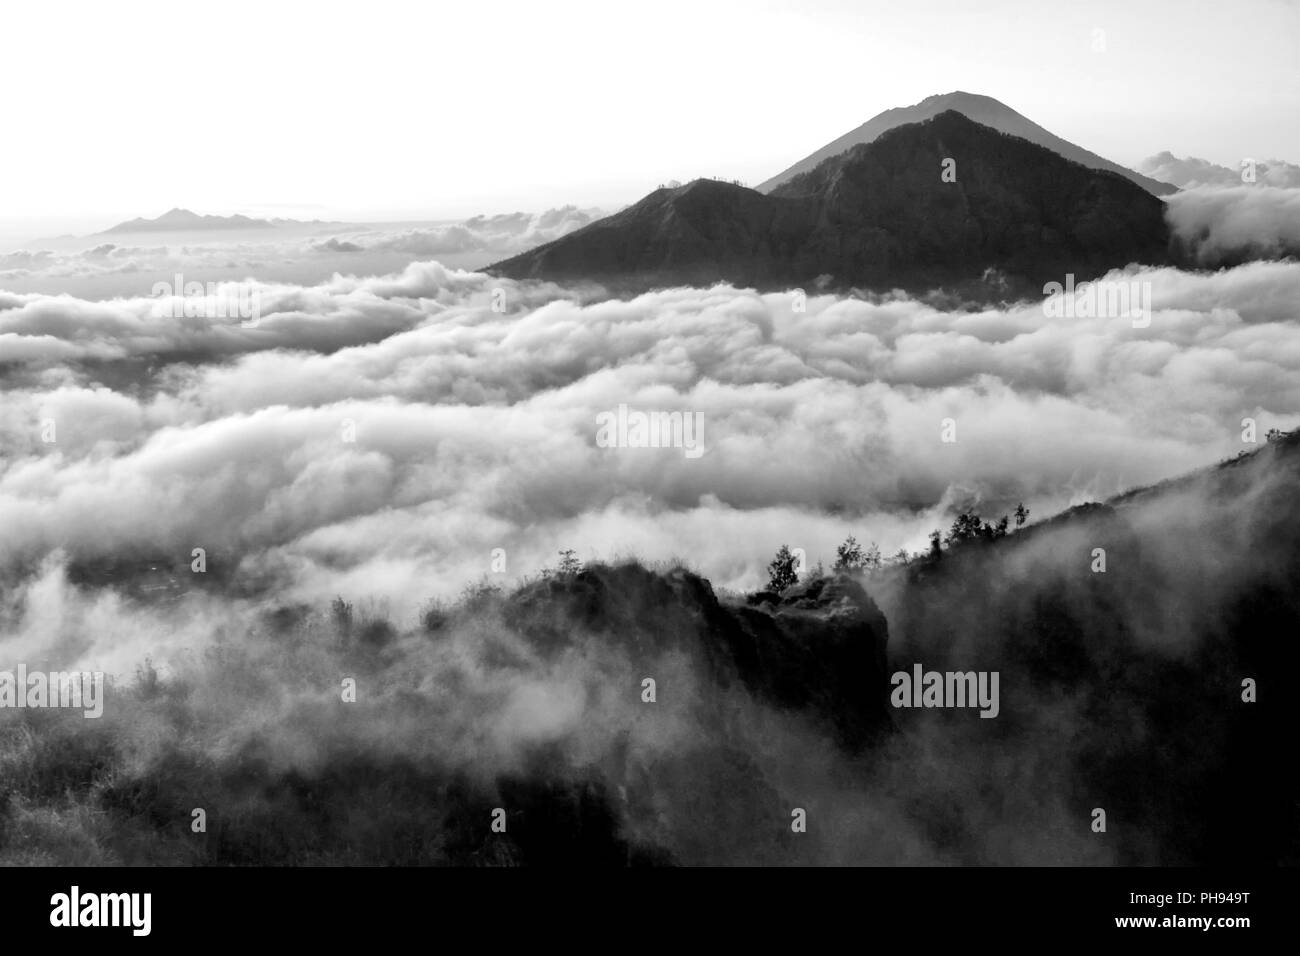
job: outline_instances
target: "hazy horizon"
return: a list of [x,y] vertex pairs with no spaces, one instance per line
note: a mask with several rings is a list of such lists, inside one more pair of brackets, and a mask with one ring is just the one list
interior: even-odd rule
[[[171,6],[135,2],[131,29],[114,29],[121,12],[77,4],[71,32],[67,7],[7,10],[15,36],[58,35],[75,73],[50,65],[39,43],[16,43],[0,64],[0,81],[24,94],[9,106],[8,124],[38,149],[11,150],[0,163],[0,239],[95,231],[136,216],[151,218],[177,206],[203,213],[376,221],[446,219],[573,205],[613,208],[635,200],[661,181],[716,175],[759,183],[878,113],[958,89],[994,97],[1057,135],[1128,167],[1161,150],[1235,167],[1241,158],[1298,160],[1300,128],[1276,118],[1300,114],[1300,6],[1276,0],[1256,0],[1215,12],[1205,5],[1100,3],[1065,11],[1009,0],[976,9],[948,0],[897,7],[881,3],[668,4],[632,22],[578,1],[538,10],[517,2],[405,7],[379,0],[363,24],[325,4],[312,15],[242,3]],[[127,90],[104,111],[80,110],[90,76]],[[159,82],[169,51],[184,52],[183,82]]]

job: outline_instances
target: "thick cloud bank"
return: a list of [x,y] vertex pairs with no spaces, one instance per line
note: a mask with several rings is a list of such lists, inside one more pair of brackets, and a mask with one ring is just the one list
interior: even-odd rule
[[[1135,267],[1106,277],[1150,302],[1138,321],[1087,292],[999,308],[949,310],[897,294],[860,298],[681,287],[619,301],[598,288],[511,282],[426,261],[382,277],[222,284],[201,298],[141,297],[105,301],[0,291],[0,665],[105,671],[113,678],[103,720],[50,711],[0,713],[0,863],[518,862],[851,863],[1138,863],[1203,861],[1221,830],[1195,821],[1253,819],[1254,779],[1224,761],[1264,737],[1242,721],[1207,739],[1255,658],[1233,658],[1272,634],[1256,619],[1223,624],[1231,608],[1283,608],[1296,519],[1280,472],[1204,494],[1188,488],[1112,518],[1036,524],[1063,507],[1158,481],[1263,443],[1266,429],[1300,424],[1300,262],[1255,262],[1211,273]],[[964,505],[993,518],[1025,501],[1032,517],[991,560],[949,552],[936,576],[892,568],[868,582],[889,623],[888,666],[1000,669],[1006,683],[997,721],[966,712],[896,712],[897,732],[866,756],[838,746],[810,709],[782,706],[700,664],[721,631],[704,583],[637,572],[599,572],[614,584],[593,600],[591,571],[509,588],[571,547],[580,559],[681,560],[725,590],[756,588],[781,543],[829,564],[844,537],[916,551]],[[834,701],[886,692],[878,673],[839,668]],[[1122,823],[1115,843],[1092,839],[1086,813],[1102,804]],[[483,836],[493,807],[510,807],[512,843]],[[1112,573],[1093,575],[1084,559],[1099,540],[1111,551]],[[190,840],[190,812],[210,809],[210,840]],[[788,685],[785,662],[760,655],[762,678]],[[646,674],[659,681],[652,720],[640,692]],[[815,823],[792,839],[791,806]],[[734,612],[764,634],[753,607]],[[255,303],[255,320],[226,307]]]
[[1138,167],[1138,171],[1160,181],[1170,183],[1184,189],[1207,186],[1218,187],[1230,187],[1244,184],[1243,175],[1253,176],[1256,184],[1285,188],[1300,188],[1300,166],[1280,160],[1257,161],[1245,160],[1236,170],[1194,157],[1180,159],[1167,150],[1145,159]]
[[1200,265],[1214,267],[1240,264],[1254,259],[1292,257],[1300,255],[1300,188],[1280,188],[1257,185],[1237,185],[1232,187],[1192,189],[1172,196],[1168,199],[1167,216],[1174,234]]
[[[314,287],[252,284],[262,303],[260,320],[169,316],[165,301],[149,298],[93,303],[70,298],[0,293],[0,357],[5,395],[0,417],[0,566],[28,568],[58,548],[76,562],[165,553],[185,562],[194,547],[221,553],[226,566],[312,601],[340,593],[386,599],[402,615],[493,570],[493,549],[503,549],[508,578],[534,570],[566,547],[590,557],[682,558],[722,587],[756,587],[771,554],[783,541],[827,562],[847,533],[892,550],[924,547],[926,533],[966,503],[1001,513],[1023,499],[1036,516],[1197,467],[1241,450],[1243,417],[1264,428],[1300,423],[1300,264],[1257,262],[1212,274],[1153,268],[1110,277],[1150,288],[1151,324],[1088,315],[1029,302],[1003,309],[946,312],[904,297],[865,300],[755,293],[726,286],[661,291],[626,301],[603,298],[599,290],[515,283],[426,263],[376,279],[341,277]],[[626,411],[698,415],[700,455],[680,447],[636,447],[626,428],[613,448],[599,440],[598,416]]]

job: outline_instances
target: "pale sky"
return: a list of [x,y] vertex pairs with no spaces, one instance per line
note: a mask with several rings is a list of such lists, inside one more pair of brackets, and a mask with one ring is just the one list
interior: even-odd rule
[[[857,2],[826,0],[621,3],[604,0],[285,2],[66,2],[6,0],[0,8],[0,235],[37,219],[84,229],[182,206],[204,213],[333,218],[444,218],[573,204],[612,207],[637,199],[661,181],[713,174],[757,183],[885,109],[957,89],[991,95],[1068,140],[1128,166],[1162,149],[1235,167],[1242,157],[1300,160],[1300,9],[1294,0],[1047,2],[1040,0]],[[1104,30],[1104,51],[1093,51],[1095,30]]]

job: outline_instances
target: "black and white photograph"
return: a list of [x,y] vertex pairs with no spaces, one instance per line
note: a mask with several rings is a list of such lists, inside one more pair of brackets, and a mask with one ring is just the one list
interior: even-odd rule
[[[861,899],[895,873],[983,892],[1106,871],[1118,889],[1070,904],[1111,938],[1247,940],[1262,929],[1248,873],[1292,873],[1300,854],[1290,710],[1300,634],[1300,4],[1292,0],[662,0],[653,4],[556,0],[2,2],[0,30],[0,880],[41,887],[24,922],[132,941],[182,917],[160,894],[203,871],[268,871],[285,894],[313,873],[424,872],[441,887],[497,867],[617,881],[647,869],[682,872],[655,884],[724,889],[748,870],[817,870]],[[1036,906],[989,902],[993,919],[1030,919]]]

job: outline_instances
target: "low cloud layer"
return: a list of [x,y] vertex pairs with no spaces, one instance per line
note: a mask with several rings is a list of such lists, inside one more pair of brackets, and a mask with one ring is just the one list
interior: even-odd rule
[[491,216],[478,216],[457,224],[395,231],[382,230],[344,231],[312,244],[314,249],[336,252],[399,252],[421,257],[435,257],[461,253],[484,252],[504,258],[556,239],[588,224],[601,216],[599,210],[581,210],[571,205],[536,215],[520,213]]
[[[504,281],[423,262],[383,278],[337,278],[312,288],[259,284],[263,317],[250,328],[235,319],[169,318],[153,298],[92,303],[64,297],[0,294],[0,357],[5,393],[0,419],[0,567],[27,567],[60,547],[75,561],[158,553],[185,557],[197,546],[305,601],[340,593],[386,600],[402,615],[491,571],[493,548],[507,554],[507,578],[534,571],[565,547],[589,557],[681,558],[724,587],[754,587],[777,544],[787,543],[829,562],[846,534],[877,541],[885,551],[924,547],[925,534],[966,503],[1000,515],[1024,499],[1036,516],[1204,465],[1242,449],[1242,418],[1255,417],[1260,429],[1300,424],[1300,263],[1259,262],[1212,274],[1141,268],[1112,278],[1150,284],[1153,315],[1146,329],[1124,318],[1049,318],[1041,304],[948,313],[900,296],[870,302],[814,295],[800,313],[792,296],[721,287],[667,290],[624,301],[603,298],[598,290]],[[596,416],[620,407],[702,415],[702,457],[677,448],[599,447]],[[955,422],[955,443],[941,441],[944,419]]]
[[127,237],[103,236],[51,241],[47,247],[0,252],[0,289],[56,294],[62,292],[97,299],[141,295],[156,278],[184,274],[187,281],[232,281],[256,275],[265,281],[283,280],[297,284],[315,284],[337,273],[368,275],[396,270],[413,261],[434,258],[459,267],[480,267],[561,237],[603,216],[600,210],[566,206],[535,214],[517,213],[475,217],[459,222],[412,224],[332,224],[290,223],[236,236],[197,232],[174,235],[157,233]]
[[[1211,816],[1185,798],[1208,775],[1219,778],[1221,753],[1186,735],[1188,698],[1179,698],[1175,728],[1155,737],[1148,715],[1166,713],[1130,657],[1162,670],[1224,636],[1214,614],[1289,565],[1275,555],[1289,543],[1248,531],[1282,515],[1286,489],[1251,485],[1228,495],[1169,494],[1141,512],[1136,538],[1151,542],[1139,575],[1093,575],[1084,562],[1096,533],[1032,527],[1063,507],[1165,479],[1251,448],[1242,433],[1300,425],[1300,262],[1274,260],[1203,272],[1134,267],[1106,278],[1150,293],[1149,323],[1061,302],[953,311],[903,296],[765,295],[728,286],[668,289],[619,301],[598,288],[508,281],[425,261],[382,276],[223,285],[188,319],[172,299],[0,293],[0,660],[109,673],[115,682],[103,722],[42,713],[36,733],[6,733],[0,766],[19,796],[6,802],[4,862],[115,862],[265,862],[268,852],[319,863],[321,847],[391,863],[418,851],[423,862],[480,859],[456,842],[495,806],[527,807],[528,792],[498,790],[531,779],[554,802],[615,807],[610,833],[689,863],[1153,863],[1203,851],[1173,827]],[[1007,682],[998,721],[963,714],[897,713],[898,732],[866,760],[845,755],[808,716],[715,681],[690,655],[622,632],[574,629],[558,645],[475,586],[512,584],[574,548],[579,559],[684,561],[722,589],[756,589],[781,543],[829,564],[844,537],[914,551],[966,505],[995,520],[1023,500],[1032,515],[973,593],[957,554],[950,585],[913,593],[889,573],[871,584],[889,622],[888,665],[1001,669]],[[641,412],[697,416],[700,453],[601,440],[600,421]],[[1071,648],[1034,640],[1046,595],[1095,628]],[[1092,839],[1085,814],[1100,803],[1126,822],[1122,848]],[[1176,791],[1174,804],[1125,797],[1134,764]],[[197,805],[226,820],[203,846],[173,832]],[[202,311],[252,295],[261,306],[254,322]],[[430,599],[455,598],[467,598],[434,627],[416,626]],[[668,608],[656,634],[702,626],[708,616]],[[646,720],[639,688],[646,673],[660,681],[656,720]],[[792,805],[816,823],[793,842],[786,831]],[[340,702],[340,675],[358,678],[358,703]],[[327,610],[337,595],[356,607],[346,626]],[[1061,691],[1053,653],[1084,686]],[[1221,687],[1195,713],[1214,719]],[[1125,681],[1087,684],[1093,673],[1123,673]],[[322,805],[296,799],[305,778]],[[618,591],[619,607],[654,596]],[[1124,629],[1104,617],[1120,601]],[[1119,568],[1126,544],[1107,540]]]
[[1232,187],[1250,183],[1243,175],[1253,176],[1253,184],[1284,188],[1300,188],[1300,166],[1280,160],[1257,161],[1244,159],[1236,170],[1194,157],[1178,158],[1167,150],[1147,158],[1138,165],[1138,171],[1160,181],[1170,183],[1184,189],[1209,186],[1214,187]]
[[1168,198],[1167,217],[1175,236],[1200,265],[1214,267],[1239,264],[1255,259],[1300,256],[1300,188],[1281,188],[1257,185],[1237,185],[1226,188],[1202,188],[1185,191]]

